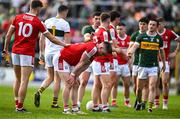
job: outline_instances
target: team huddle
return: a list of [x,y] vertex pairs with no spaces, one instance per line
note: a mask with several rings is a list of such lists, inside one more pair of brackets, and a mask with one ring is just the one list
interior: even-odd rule
[[[70,30],[70,26],[66,19],[68,12],[68,7],[63,5],[59,6],[57,16],[47,19],[43,24],[37,16],[43,6],[41,1],[37,0],[33,0],[30,5],[30,11],[16,16],[7,33],[3,52],[3,56],[9,55],[8,50],[9,43],[12,35],[15,34],[15,39],[12,50],[11,56],[16,79],[13,88],[16,112],[27,112],[23,105],[26,95],[29,78],[34,66],[35,46],[40,31],[41,33],[39,44],[39,59],[45,62],[45,66],[47,71],[47,78],[42,83],[40,87],[34,95],[34,103],[36,107],[40,106],[40,98],[42,94],[52,82],[54,82],[53,91],[53,99],[51,107],[54,108],[59,108],[58,100],[61,81],[64,81],[62,96],[63,104],[63,114],[85,114],[81,109],[81,105],[89,78],[92,74],[94,82],[91,93],[93,105],[91,111],[96,112],[111,112],[109,106],[117,107],[118,83],[122,78],[124,99],[124,106],[129,108],[133,107],[137,110],[143,110],[148,109],[148,112],[152,112],[152,108],[159,108],[160,103],[159,99],[160,95],[159,83],[161,78],[162,82],[163,104],[163,109],[168,109],[168,103],[170,72],[170,58],[174,58],[180,49],[179,45],[180,37],[171,30],[165,28],[165,22],[163,18],[159,17],[144,17],[139,20],[139,29],[130,36],[126,34],[126,25],[120,21],[120,15],[118,11],[102,12],[95,12],[92,16],[93,24],[82,27],[82,33],[85,41],[82,43],[71,44]],[[135,103],[132,106],[130,102],[130,83],[133,79],[134,93],[136,97]],[[177,47],[172,54],[170,52],[170,46],[171,40],[177,40]],[[68,104],[71,98],[71,106]],[[148,101],[148,106],[145,105]]]

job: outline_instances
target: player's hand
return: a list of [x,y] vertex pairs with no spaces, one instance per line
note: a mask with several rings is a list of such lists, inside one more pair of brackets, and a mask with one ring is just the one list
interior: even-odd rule
[[169,54],[169,58],[175,58],[177,54],[176,50],[175,52]]
[[68,77],[67,83],[71,85],[71,86],[75,83],[76,79],[74,75],[70,74],[69,79]]
[[65,47],[67,47],[71,45],[72,44],[65,44],[64,48]]
[[6,51],[2,51],[2,56],[8,66],[10,63],[10,54]]
[[132,56],[132,54],[129,50],[127,53],[128,58],[131,58]]
[[40,54],[39,57],[39,63],[40,65],[44,65],[45,63],[45,59],[43,54]]

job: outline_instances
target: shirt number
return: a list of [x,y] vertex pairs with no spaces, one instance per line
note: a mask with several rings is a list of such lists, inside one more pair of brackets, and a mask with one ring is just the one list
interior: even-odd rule
[[[23,22],[21,22],[17,25],[19,25],[19,30],[18,35],[21,36],[21,35],[25,37],[29,37],[32,33],[33,28],[31,24],[27,23],[23,24]],[[28,28],[28,32],[27,30]]]

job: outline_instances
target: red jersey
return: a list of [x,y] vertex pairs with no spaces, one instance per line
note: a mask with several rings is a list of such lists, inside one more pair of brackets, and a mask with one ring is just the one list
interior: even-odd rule
[[166,61],[170,61],[169,60],[170,46],[171,40],[177,40],[178,36],[179,37],[176,33],[171,30],[167,29],[164,29],[163,33],[157,33],[162,37],[163,41],[163,46],[164,48]]
[[[111,40],[110,32],[106,30],[106,29],[101,26],[100,26],[96,31],[93,38],[94,42],[99,43],[106,42],[110,42]],[[95,61],[101,62],[102,63],[111,61],[110,60],[110,59],[108,55],[106,56],[99,56],[95,58]]]
[[[118,46],[125,52],[127,52],[128,46],[129,48],[130,40],[130,36],[127,35],[123,38],[122,38],[118,36],[118,40],[117,38],[118,42]],[[127,64],[128,61],[123,58],[119,53],[117,56],[118,64],[122,65],[123,64]]]
[[110,35],[112,40],[116,40],[118,38],[117,34],[116,29],[112,24],[109,25]]
[[16,16],[11,26],[15,28],[15,38],[14,43],[12,48],[12,52],[18,54],[29,55],[34,57],[35,53],[36,39],[37,41],[39,32],[46,33],[47,31],[45,27],[41,21],[40,21],[38,17],[32,14],[26,13],[25,14],[21,14]]
[[94,57],[97,53],[97,48],[95,43],[91,42],[86,42],[88,43],[79,43],[71,45],[62,49],[59,60],[59,62],[61,62],[60,60],[65,60],[68,64],[72,66],[76,66],[80,60],[83,53],[85,52],[90,59],[92,61]]

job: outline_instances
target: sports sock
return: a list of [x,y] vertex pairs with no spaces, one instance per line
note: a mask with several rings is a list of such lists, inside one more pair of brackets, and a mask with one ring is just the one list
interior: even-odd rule
[[168,96],[165,96],[164,94],[163,99],[163,104],[166,104],[167,106],[168,100]]
[[38,93],[39,91],[42,95],[42,92],[46,89],[44,87],[40,87],[38,90]]
[[21,103],[19,102],[17,106],[18,109],[22,109],[23,107],[23,103]]
[[153,102],[149,102],[149,108],[151,108],[152,110]]
[[57,105],[58,98],[57,97],[53,97],[52,105],[53,103],[53,105]]
[[155,105],[159,105],[159,96],[156,96],[154,102]]

